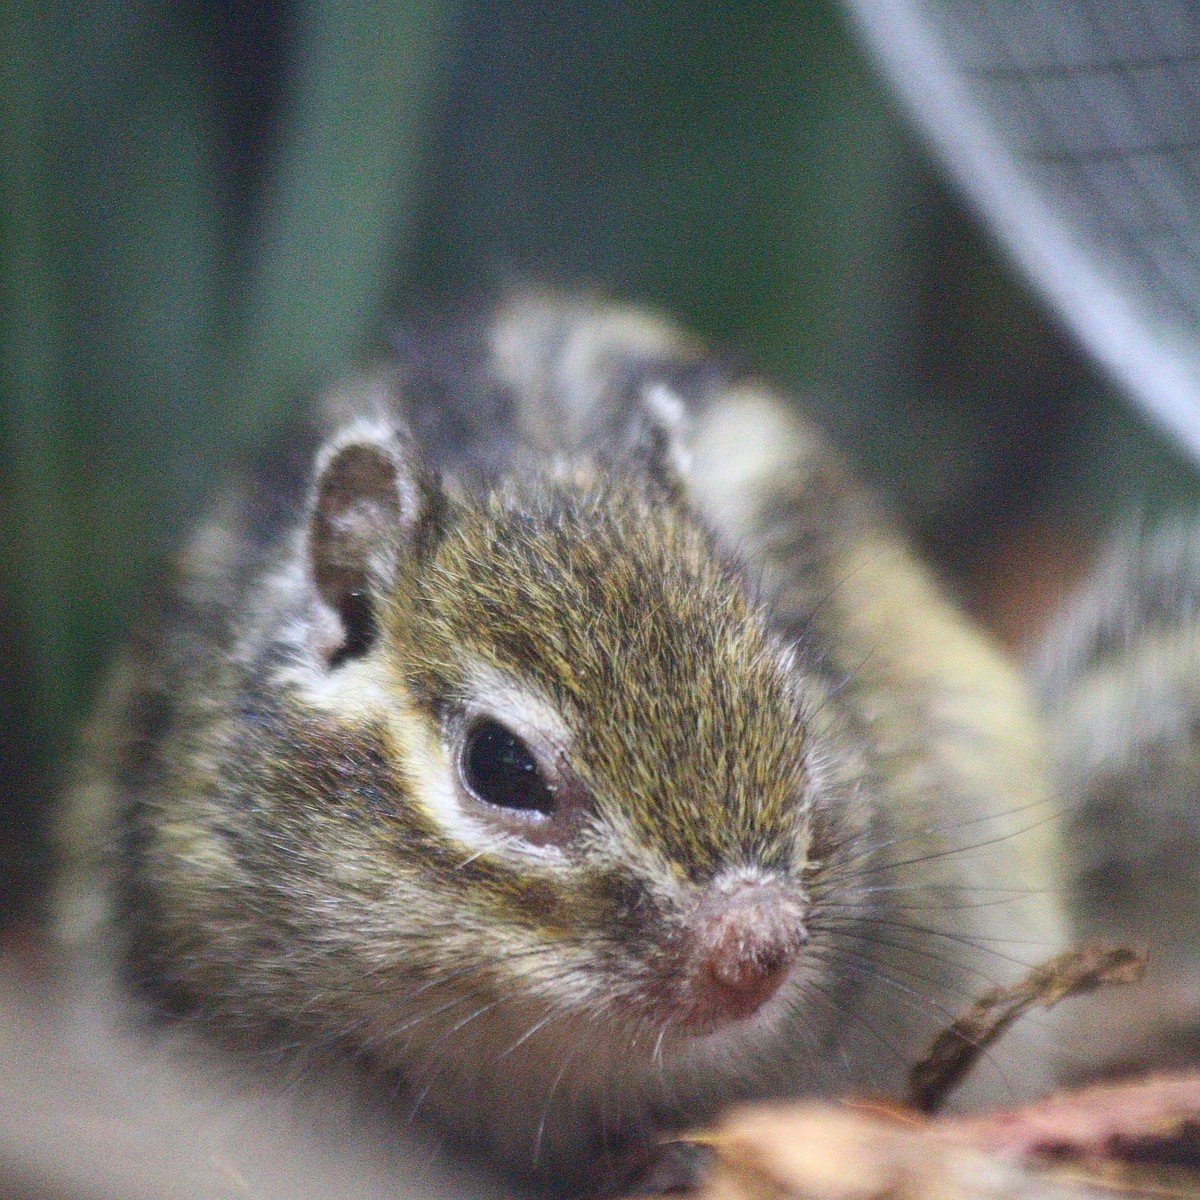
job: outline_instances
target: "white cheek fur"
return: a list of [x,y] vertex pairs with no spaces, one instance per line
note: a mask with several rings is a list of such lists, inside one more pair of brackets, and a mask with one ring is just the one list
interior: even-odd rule
[[570,741],[570,731],[557,709],[547,698],[515,681],[503,673],[480,667],[470,674],[467,687],[466,708],[470,714],[489,717],[500,722],[538,750],[541,758],[555,760],[565,753]]
[[280,681],[296,688],[306,706],[359,722],[365,719],[381,719],[387,721],[389,710],[395,706],[395,686],[380,663],[371,656],[344,664],[331,672],[299,664],[281,670],[277,677]]
[[[534,845],[515,831],[504,831],[471,812],[472,801],[463,796],[457,762],[457,744],[429,726],[408,699],[403,688],[379,658],[372,655],[327,673],[299,667],[289,669],[290,682],[302,689],[306,703],[343,717],[378,720],[388,731],[391,751],[412,786],[412,797],[447,836],[462,848],[464,864],[484,854],[524,861],[563,861],[563,851],[554,845]],[[493,717],[548,754],[560,754],[566,742],[566,727],[548,702],[496,675],[481,672],[473,681],[467,706],[469,713]]]
[[445,833],[463,849],[463,865],[484,854],[504,856],[514,854],[524,858],[544,857],[545,848],[532,846],[519,837],[499,831],[493,826],[471,815],[461,792],[453,748],[446,745],[442,739],[424,735],[414,740],[411,727],[405,726],[406,743],[405,764],[414,788],[414,798]]
[[[520,861],[556,862],[565,859],[561,849],[551,844],[536,845],[521,837],[519,831],[503,831],[470,812],[471,801],[463,796],[457,767],[457,746],[430,726],[407,697],[404,687],[378,655],[372,654],[329,671],[315,666],[306,658],[280,670],[277,679],[298,690],[305,706],[356,722],[375,720],[388,730],[391,750],[412,785],[413,798],[448,836],[462,847],[464,864],[484,854]],[[550,701],[498,672],[481,668],[470,675],[464,704],[469,715],[493,717],[540,751],[538,756],[552,764],[564,754],[569,741],[568,727]],[[298,621],[294,634],[299,658],[304,629]]]
[[[501,831],[470,813],[470,801],[463,798],[456,758],[458,747],[447,739],[426,739],[415,758],[420,784],[417,792],[430,812],[449,833],[477,854],[490,853],[544,861],[564,861],[563,850],[554,844],[535,845],[521,836],[519,831]],[[467,680],[465,706],[468,722],[477,716],[498,721],[535,749],[538,758],[553,777],[557,772],[554,766],[565,754],[569,739],[568,727],[549,700],[494,670],[479,668]]]

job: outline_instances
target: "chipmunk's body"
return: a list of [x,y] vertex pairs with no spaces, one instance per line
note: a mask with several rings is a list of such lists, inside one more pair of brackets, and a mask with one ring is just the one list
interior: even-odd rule
[[[895,1091],[926,1036],[975,991],[1058,943],[1047,838],[1009,835],[1046,817],[1042,754],[1013,675],[943,597],[825,447],[780,401],[713,365],[671,328],[635,311],[533,298],[503,306],[473,334],[403,353],[398,365],[327,399],[321,429],[247,484],[194,540],[171,580],[160,618],[139,631],[73,801],[64,924],[86,939],[109,939],[124,981],[164,1013],[202,1016],[228,1043],[301,1047],[306,1065],[350,1057],[404,1120],[410,1112],[491,1160],[549,1184],[597,1182],[597,1169],[735,1098],[820,1091]],[[103,926],[79,931],[99,894]]]
[[1194,519],[1121,535],[1046,632],[1033,672],[1047,715],[1057,786],[1070,815],[1064,857],[1064,888],[1080,937],[1101,937],[1146,948],[1149,956],[1147,979],[1140,986],[1099,995],[1078,1012],[1069,1028],[1071,1069],[1081,1075],[1200,1063],[1200,853],[1200,537],[1200,527]]

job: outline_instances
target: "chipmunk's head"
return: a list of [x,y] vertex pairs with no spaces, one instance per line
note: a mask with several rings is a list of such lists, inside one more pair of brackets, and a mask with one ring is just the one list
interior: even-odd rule
[[[631,1085],[651,1092],[701,1063],[733,1062],[730,1047],[795,1046],[794,1016],[829,970],[813,915],[831,872],[857,834],[833,709],[815,679],[769,628],[744,575],[694,516],[668,440],[650,428],[642,451],[609,462],[582,453],[567,463],[474,486],[433,479],[402,428],[365,422],[340,431],[319,454],[304,531],[296,544],[304,584],[263,669],[275,699],[251,704],[235,771],[254,775],[256,842],[246,884],[289,946],[278,962],[298,1015],[414,1076],[458,1077],[461,1092],[494,1093],[517,1071],[537,1097],[556,1090],[594,1098]],[[727,1092],[747,1073],[730,1065]],[[530,1156],[517,1135],[512,1157]]]
[[381,839],[367,862],[402,909],[389,934],[439,933],[407,947],[396,969],[465,971],[463,986],[433,984],[434,1007],[481,986],[519,1021],[572,1017],[614,1022],[627,1032],[688,1044],[787,1004],[804,970],[813,890],[839,833],[828,801],[833,765],[816,717],[817,686],[766,626],[744,578],[692,515],[666,434],[649,427],[643,451],[617,467],[590,460],[476,489],[444,488],[423,469],[407,435],[388,425],[359,425],[335,437],[320,457],[307,541],[312,602],[311,667],[325,714],[308,759],[339,738],[332,721],[355,721],[343,744],[364,748],[377,778],[339,806],[370,796]]

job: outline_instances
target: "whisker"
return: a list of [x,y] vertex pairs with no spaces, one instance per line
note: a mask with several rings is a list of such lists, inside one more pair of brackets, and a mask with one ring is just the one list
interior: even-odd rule
[[906,883],[892,884],[874,884],[856,889],[863,894],[869,895],[917,891],[928,892],[943,892],[955,895],[968,895],[992,893],[1002,893],[1006,895],[1021,897],[1042,895],[1047,894],[1048,888],[1021,888],[1001,886],[927,883],[919,880]]
[[536,1132],[533,1148],[532,1159],[532,1165],[536,1168],[540,1160],[542,1147],[544,1142],[545,1130],[551,1103],[567,1071],[581,1047],[581,1043],[577,1043],[567,1055],[554,1081],[549,1089],[544,1103]]
[[[938,1018],[947,1026],[955,1020],[958,1014],[896,979],[884,971],[877,970],[860,960],[843,957],[841,961],[842,968],[874,980],[897,991],[899,1001],[924,1016]],[[979,1052],[981,1057],[997,1074],[1005,1088],[1011,1095],[1015,1095],[1015,1090],[999,1056],[988,1044],[964,1037],[965,1041]]]
[[891,1055],[902,1068],[907,1068],[908,1062],[906,1057],[891,1040],[886,1037],[851,1006],[844,1005],[835,997],[825,985],[807,980],[805,991],[810,994],[814,994],[824,999],[828,1007],[838,1018],[851,1021]]
[[989,935],[983,940],[932,926],[903,921],[880,915],[874,915],[871,919],[873,924],[898,930],[905,930],[921,935],[928,935],[952,941],[1028,970],[1035,964],[1027,959],[1015,957],[998,950],[995,946],[1038,948],[1047,949],[1052,943],[1037,938],[1025,937],[1005,937]]
[[[926,984],[937,988],[939,992],[960,991],[958,987],[947,987],[945,981],[927,976],[907,968],[894,971],[873,963],[864,956],[845,948],[827,947],[820,959],[827,965],[851,969],[857,974],[882,981],[912,998],[927,1013],[933,1012],[948,1023],[956,1018],[958,1013],[912,984]],[[912,985],[901,980],[910,979]]]
[[[882,842],[838,863],[836,869],[858,868],[866,858],[878,858],[883,850],[895,848],[925,837],[932,838],[956,830],[991,821],[1006,819],[1029,810],[1044,807],[1047,800],[996,813],[970,818],[940,826],[931,826],[904,837]],[[879,861],[869,865],[867,874],[927,863],[955,855],[990,847],[1029,833],[1059,819],[1062,814],[1057,810],[1034,822],[981,841],[954,846],[909,859]]]
[[656,1063],[660,1069],[665,1069],[665,1065],[662,1057],[662,1047],[669,1025],[664,1022],[659,1030],[652,1053],[651,1058],[652,1063]]
[[[876,931],[864,931],[852,928],[835,930],[840,938],[850,939],[869,947],[884,947],[927,960],[958,975],[973,977],[988,987],[998,987],[1000,982],[973,962],[936,953],[924,946],[905,941],[896,941],[881,935]],[[974,999],[974,993],[968,991],[965,985],[947,980],[925,980],[958,990],[965,999]],[[914,978],[922,978],[914,969],[904,967],[912,972]],[[822,952],[829,947],[821,947]]]
[[561,1014],[552,1012],[533,1025],[496,1058],[497,1063],[508,1057],[540,1030],[550,1024],[557,1019],[561,1019]]
[[[949,913],[1002,907],[1047,894],[1045,889],[1031,889],[1026,891],[1016,891],[1001,898],[969,902],[950,902],[939,904],[887,904],[885,912],[928,912]],[[840,911],[870,913],[882,911],[879,906],[866,902],[859,904],[839,901],[829,907]]]
[[461,870],[486,854],[491,853],[511,845],[513,838],[509,835],[502,835],[492,842],[481,847],[468,857],[457,864],[457,869]]

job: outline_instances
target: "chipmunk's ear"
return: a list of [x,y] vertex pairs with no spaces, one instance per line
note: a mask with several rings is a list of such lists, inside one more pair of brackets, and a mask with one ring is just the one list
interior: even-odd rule
[[307,531],[307,564],[316,602],[314,642],[320,656],[332,667],[369,650],[376,633],[375,611],[379,596],[389,587],[403,561],[416,550],[437,509],[440,493],[420,463],[406,431],[382,421],[353,423],[330,439],[318,454]]
[[666,383],[651,383],[644,388],[641,396],[643,419],[637,448],[648,476],[673,503],[688,504],[688,479],[692,460],[687,445],[687,413],[684,401]]

